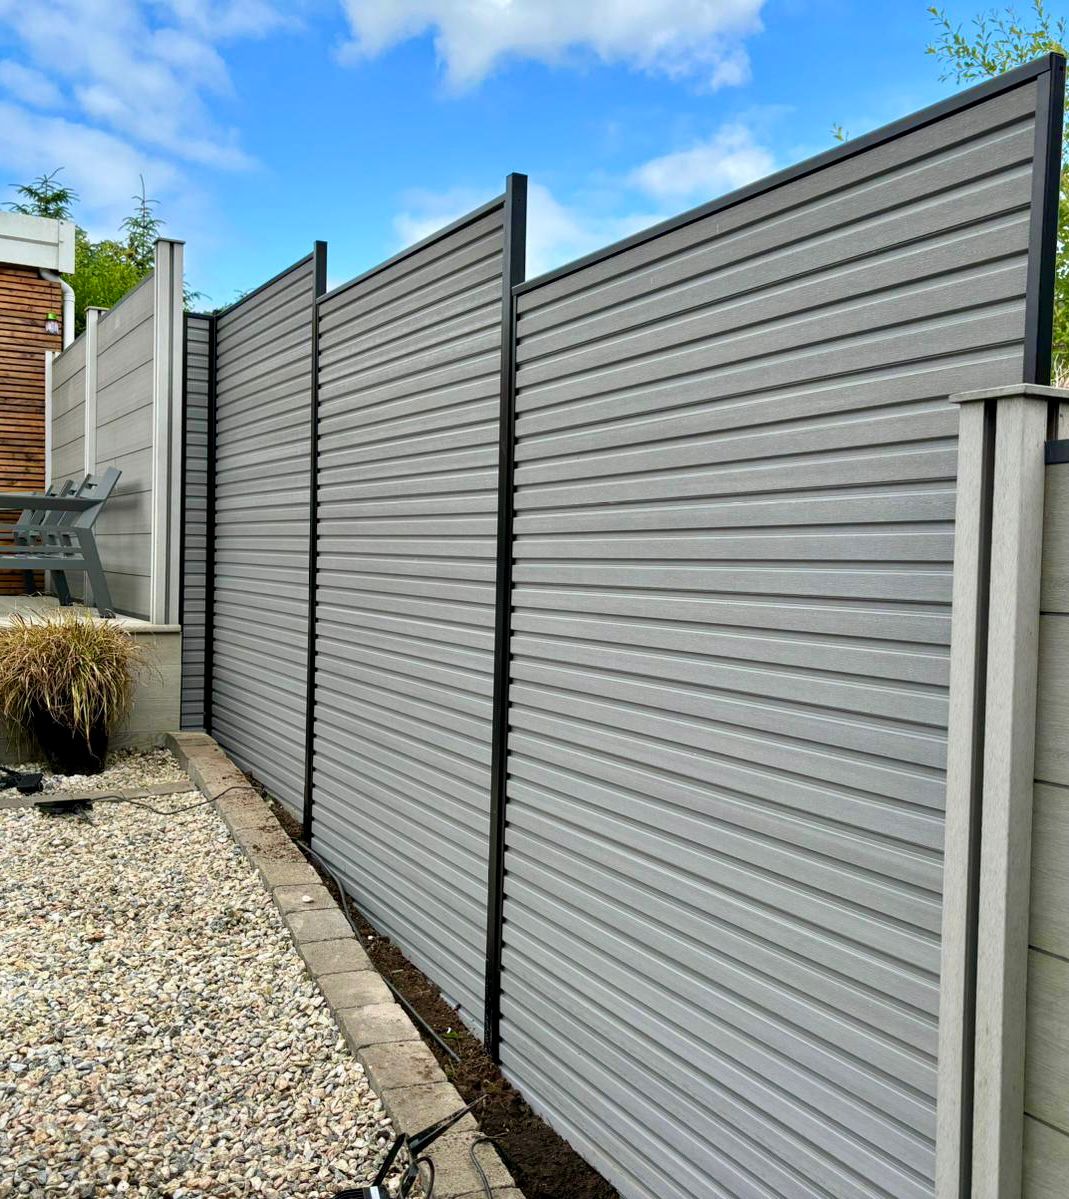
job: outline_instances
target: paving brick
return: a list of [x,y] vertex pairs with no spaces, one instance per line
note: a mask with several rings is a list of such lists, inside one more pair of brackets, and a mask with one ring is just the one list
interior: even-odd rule
[[[434,1199],[469,1199],[471,1195],[485,1197],[481,1180],[471,1161],[470,1148],[483,1134],[476,1132],[450,1132],[435,1142],[428,1151],[435,1164]],[[482,1143],[475,1148],[477,1158],[496,1196],[500,1187],[506,1195],[515,1187],[514,1181],[491,1143]]]
[[[515,1187],[499,1187],[493,1186],[491,1190],[492,1199],[524,1199],[523,1193]],[[456,1199],[486,1199],[486,1191],[481,1185],[477,1191],[467,1193],[462,1196],[457,1196]],[[437,1197],[440,1193],[436,1186],[434,1193]]]
[[328,1005],[335,1014],[345,1009],[364,1007],[375,1004],[387,1004],[393,1002],[393,996],[377,971],[372,969],[326,975],[317,980]]
[[357,1057],[367,1074],[378,1094],[387,1089],[426,1085],[446,1082],[446,1077],[430,1049],[421,1040],[370,1045],[360,1050]]
[[255,828],[234,830],[234,840],[249,852],[272,854],[280,860],[305,860],[276,821],[274,826],[262,829]]
[[233,831],[233,838],[242,846],[269,890],[282,885],[310,886],[319,884],[319,877],[281,828],[273,829],[242,829]]
[[277,820],[266,803],[258,795],[237,792],[226,796],[216,801],[216,808],[231,831],[259,828],[270,829],[277,827]]
[[272,891],[277,906],[282,913],[321,910],[325,909],[336,910],[336,904],[325,887],[318,884],[310,884],[306,886],[292,885],[276,886]]
[[309,942],[299,944],[298,949],[313,977],[318,979],[326,975],[350,971],[372,969],[372,963],[351,931],[347,936],[325,941]]
[[242,773],[222,755],[191,756],[186,766],[187,772],[205,794],[214,799],[227,798],[239,795],[255,795],[256,793]]
[[206,747],[218,751],[218,746],[214,739],[207,733],[190,731],[167,733],[164,738],[165,746],[179,758],[195,747]]
[[367,1046],[399,1041],[419,1041],[419,1034],[409,1018],[395,1002],[342,1010],[336,1017],[342,1032],[354,1055]]
[[[413,1133],[428,1127],[451,1115],[466,1105],[454,1086],[446,1081],[428,1084],[403,1087],[382,1087],[381,1082],[376,1089],[397,1130]],[[473,1117],[469,1112],[453,1127],[458,1131],[476,1131],[478,1127]]]
[[345,917],[337,908],[330,910],[285,913],[283,918],[295,941],[299,944],[306,942],[332,940],[343,936],[351,930]]

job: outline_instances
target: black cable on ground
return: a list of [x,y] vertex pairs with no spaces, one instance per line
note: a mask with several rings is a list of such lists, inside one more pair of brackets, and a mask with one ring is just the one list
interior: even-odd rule
[[[235,790],[255,791],[250,785],[232,785],[220,792],[214,797],[188,804],[176,809],[168,809],[156,807],[142,800],[107,793],[99,794],[88,794],[83,797],[70,800],[42,800],[37,803],[38,809],[47,810],[51,807],[66,803],[124,803],[163,816],[173,816],[214,804],[216,800]],[[57,792],[44,792],[43,795],[55,795]],[[197,790],[194,786],[189,790]]]
[[479,1176],[487,1199],[492,1199],[492,1189],[488,1178],[478,1159],[475,1151],[477,1147],[482,1144],[493,1144],[493,1139],[488,1137],[480,1137],[473,1141],[469,1146],[469,1156],[475,1169]]
[[[350,898],[333,868],[303,840],[296,839],[295,844],[328,874],[341,898],[342,910],[354,933],[359,939],[362,935],[354,917]],[[416,1010],[404,994],[388,979],[380,975],[395,998],[408,1014],[435,1042],[452,1060],[459,1062],[461,1057]]]
[[[424,1199],[432,1199],[435,1182],[435,1167],[432,1159],[428,1157],[420,1157],[416,1163],[421,1172],[420,1176],[420,1180],[423,1185],[424,1195]],[[422,1167],[427,1166],[428,1175],[428,1179],[424,1182],[422,1175]]]

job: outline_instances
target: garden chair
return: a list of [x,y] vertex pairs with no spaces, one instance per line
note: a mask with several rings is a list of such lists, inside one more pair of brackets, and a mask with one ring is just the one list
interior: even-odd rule
[[[38,528],[43,525],[55,523],[63,513],[52,510],[42,509],[24,509],[12,528],[12,536],[14,545],[27,546],[33,543]],[[51,483],[44,493],[44,498],[65,497],[72,495],[76,489],[72,479],[67,479],[60,483]],[[33,594],[35,590],[34,571],[26,570],[23,575],[27,593]]]
[[[16,542],[10,546],[0,546],[0,570],[51,571],[60,605],[69,606],[73,603],[67,578],[67,572],[84,572],[91,590],[93,602],[102,616],[114,616],[110,593],[95,540],[93,526],[122,474],[117,468],[109,468],[101,474],[87,474],[77,488],[65,493],[63,484],[54,495],[16,497],[26,502],[26,507],[16,526]],[[6,498],[0,492],[0,504]]]

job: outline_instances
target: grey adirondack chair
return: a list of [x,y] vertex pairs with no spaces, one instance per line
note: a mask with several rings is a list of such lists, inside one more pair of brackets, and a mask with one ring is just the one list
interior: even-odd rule
[[101,474],[87,474],[78,486],[61,485],[54,495],[46,493],[38,498],[38,504],[25,508],[14,528],[14,545],[0,547],[0,570],[20,570],[27,573],[37,570],[50,570],[61,606],[70,606],[73,602],[67,578],[69,572],[83,572],[90,586],[93,602],[102,616],[114,616],[110,592],[95,540],[93,526],[121,476],[119,469],[109,468]]
[[[55,523],[62,514],[55,510],[35,508],[23,509],[20,516],[12,528],[13,543],[18,546],[28,546],[34,543],[38,530],[43,525]],[[71,496],[75,491],[75,484],[70,478],[58,483],[50,484],[44,493],[46,499]],[[28,593],[34,592],[35,582],[33,571],[28,570],[24,571],[24,582]]]

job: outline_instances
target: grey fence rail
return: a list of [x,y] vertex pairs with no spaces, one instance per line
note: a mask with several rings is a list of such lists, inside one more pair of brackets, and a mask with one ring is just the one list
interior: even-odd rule
[[[530,1102],[629,1199],[695,1196],[930,1197],[935,1194],[936,1092],[958,1086],[967,1120],[967,1061],[939,1080],[941,911],[957,418],[948,396],[975,388],[1048,381],[1063,62],[1052,56],[524,284],[524,177],[511,176],[504,195],[369,273],[313,301],[311,259],[218,319],[214,394],[215,505],[208,508],[211,730],[305,822],[305,832],[367,913],[441,988]],[[280,491],[250,498],[257,476]]]

